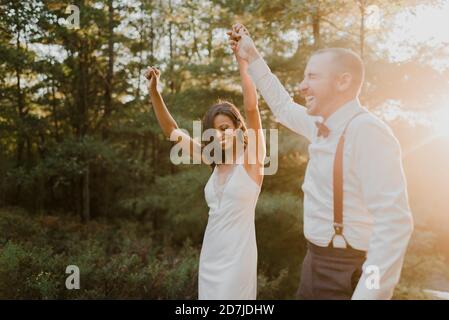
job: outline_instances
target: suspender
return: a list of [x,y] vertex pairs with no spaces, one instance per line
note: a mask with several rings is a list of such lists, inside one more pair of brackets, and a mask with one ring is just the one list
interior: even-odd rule
[[331,247],[335,247],[334,241],[337,239],[336,236],[341,236],[344,241],[343,247],[347,247],[352,248],[347,241],[343,234],[343,155],[346,131],[353,119],[360,115],[365,113],[365,110],[356,114],[349,120],[344,129],[340,137],[337,147],[334,161],[333,172],[333,202],[334,220],[333,224],[334,230],[334,234],[329,245]]

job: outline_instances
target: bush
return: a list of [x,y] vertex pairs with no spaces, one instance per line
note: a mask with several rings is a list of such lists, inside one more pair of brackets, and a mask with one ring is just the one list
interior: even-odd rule
[[[0,210],[0,298],[5,299],[103,299],[107,298],[122,299],[195,299],[197,295],[198,248],[193,247],[188,239],[180,248],[168,246],[156,246],[152,243],[151,234],[147,234],[145,226],[129,222],[117,225],[94,223],[84,226],[70,219],[51,216],[31,217],[18,210]],[[77,265],[80,270],[80,290],[67,290],[64,284],[68,276],[65,272],[67,265]]]
[[[195,244],[187,237],[180,246],[169,237],[164,240],[153,237],[152,225],[128,220],[98,221],[83,225],[71,218],[51,215],[32,216],[20,209],[0,209],[0,299],[196,299],[200,244]],[[294,299],[299,282],[301,261],[305,252],[300,215],[299,203],[295,197],[287,195],[276,197],[268,195],[262,197],[257,211],[258,269],[258,299]],[[449,277],[444,259],[434,252],[435,240],[432,233],[418,229],[414,233],[404,265],[401,280],[395,291],[394,299],[428,299],[423,289],[439,289],[428,287],[430,276]],[[68,276],[65,272],[68,265],[77,265],[80,271],[80,290],[68,290],[65,285]]]

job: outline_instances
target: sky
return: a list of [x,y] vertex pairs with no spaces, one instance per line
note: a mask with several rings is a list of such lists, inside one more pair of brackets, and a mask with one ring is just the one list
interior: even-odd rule
[[[386,39],[388,40],[378,46],[387,51],[392,61],[401,62],[412,58],[415,52],[415,48],[424,45],[429,48],[444,48],[446,54],[442,56],[435,55],[427,62],[439,70],[449,69],[449,0],[440,0],[438,5],[430,4],[431,1],[422,1],[422,4],[411,10],[404,10],[396,14],[391,30]],[[433,107],[428,119],[434,125],[437,135],[440,135],[449,137],[449,90],[447,98],[443,98],[437,105]],[[374,29],[378,22],[382,23],[382,10],[379,11],[375,20],[371,22]],[[395,114],[394,110],[401,110],[397,108],[393,108],[391,113]],[[419,116],[423,117],[423,112]],[[449,87],[449,78],[448,80],[448,89]]]
[[[449,0],[441,0],[438,6],[426,4],[422,4],[413,10],[405,10],[397,14],[387,41],[382,45],[387,48],[393,61],[403,61],[409,59],[413,54],[413,47],[420,44],[426,44],[431,47],[444,46],[449,49]],[[438,67],[449,67],[449,58],[442,60],[436,60],[431,63]],[[431,1],[423,1],[423,3],[428,3]],[[448,55],[449,57],[449,50],[447,50]]]

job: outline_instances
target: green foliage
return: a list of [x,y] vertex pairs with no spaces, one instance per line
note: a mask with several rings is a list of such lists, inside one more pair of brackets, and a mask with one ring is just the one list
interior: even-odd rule
[[447,263],[445,257],[435,249],[438,241],[434,233],[431,232],[428,227],[419,226],[415,231],[410,242],[405,260],[400,282],[395,290],[393,299],[435,299],[425,292],[426,289],[438,289],[439,282],[444,281],[449,278],[449,271],[447,267]]
[[[89,298],[195,298],[198,257],[207,218],[207,210],[203,190],[211,168],[196,166],[175,166],[168,161],[171,144],[162,134],[148,100],[143,72],[148,65],[157,65],[162,70],[161,83],[164,98],[179,126],[191,132],[192,120],[200,120],[208,108],[219,99],[228,99],[241,109],[242,101],[239,74],[225,35],[226,30],[236,21],[245,23],[270,66],[297,102],[303,102],[297,90],[309,55],[320,46],[346,46],[359,52],[363,48],[366,67],[366,85],[361,98],[364,104],[374,107],[392,98],[407,104],[432,102],[447,92],[447,71],[441,71],[428,64],[435,53],[433,48],[417,48],[417,55],[405,63],[392,62],[375,44],[384,42],[394,12],[407,6],[413,6],[411,1],[366,1],[389,10],[383,27],[361,44],[360,9],[352,1],[258,1],[226,0],[146,1],[138,0],[122,1],[88,0],[80,2],[81,20],[80,29],[70,29],[57,22],[62,18],[67,18],[65,1],[9,1],[0,3],[0,216],[0,298],[74,299]],[[276,123],[264,100],[259,101],[264,128],[279,128],[279,167],[276,175],[266,176],[256,212],[256,222],[259,259],[259,297],[268,299],[293,298],[299,281],[300,263],[305,252],[302,230],[302,183],[307,162],[307,141]],[[395,294],[400,298],[420,297],[424,268],[432,268],[444,262],[426,246],[422,254],[408,255],[404,277]],[[65,266],[76,263],[82,270],[82,291],[65,290]],[[1,209],[8,206],[21,207],[24,211]]]
[[[111,222],[101,221],[83,225],[72,218],[53,215],[30,215],[20,209],[0,209],[0,299],[197,299],[197,277],[200,246],[187,238],[175,246],[170,239],[160,240],[150,224],[120,219]],[[300,237],[298,202],[292,197],[284,197],[278,201],[264,197],[261,202],[259,210],[264,213],[257,217],[259,262],[258,275],[258,299],[294,299],[299,282],[300,263],[305,252]],[[434,246],[435,238],[424,230],[413,237],[405,262],[401,280],[395,291],[394,299],[430,299],[422,290],[427,288],[429,277],[439,274],[446,277],[443,258],[434,256],[429,247]],[[77,265],[80,270],[80,290],[68,290],[65,286],[66,276],[65,270],[68,265]],[[282,221],[289,215],[293,220]],[[295,224],[289,228],[285,223]],[[298,214],[285,211],[295,210]],[[288,204],[283,207],[280,202]]]
[[[113,225],[98,223],[84,226],[73,220],[54,216],[31,217],[23,212],[15,210],[6,211],[2,210],[0,214],[0,299],[103,299],[107,298],[136,299],[173,299],[182,297],[186,299],[195,299],[197,295],[197,275],[199,251],[187,240],[179,247],[163,246],[153,243],[152,236],[145,227],[135,222]],[[67,290],[65,286],[66,277],[65,270],[68,265],[77,265],[80,270],[80,290]]]

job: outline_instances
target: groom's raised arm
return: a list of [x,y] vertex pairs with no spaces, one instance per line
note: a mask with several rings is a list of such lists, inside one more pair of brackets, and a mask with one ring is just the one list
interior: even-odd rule
[[304,136],[311,142],[317,131],[313,118],[308,115],[305,107],[294,102],[292,98],[277,78],[272,72],[257,50],[245,27],[240,24],[236,24],[228,34],[231,40],[231,45],[237,46],[237,54],[249,62],[248,72],[256,86],[275,116],[277,121],[297,133]]
[[278,78],[273,74],[264,60],[259,56],[257,59],[253,60],[249,66],[248,71],[257,88],[267,103],[276,118],[277,121],[295,132],[306,137],[310,142],[316,134],[316,127],[312,118],[308,115],[305,107],[294,102],[292,98],[280,82]]

